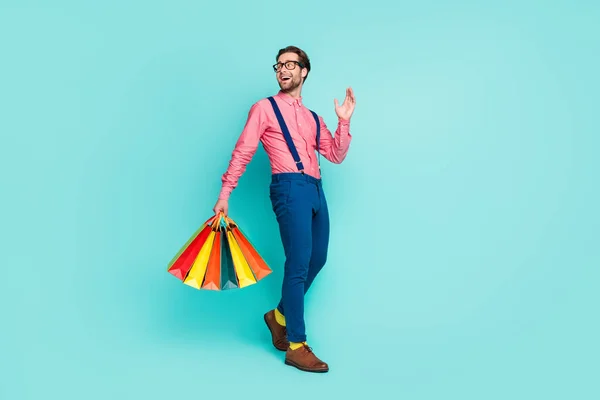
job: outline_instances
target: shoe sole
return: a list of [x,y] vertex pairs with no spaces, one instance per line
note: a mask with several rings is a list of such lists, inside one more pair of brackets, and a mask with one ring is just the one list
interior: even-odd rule
[[[270,326],[267,320],[267,318],[266,313],[263,318],[268,329],[272,336],[273,336],[273,331],[272,331]],[[275,345],[276,344],[272,342],[273,346],[278,350],[283,352],[287,351],[287,345],[286,348],[280,348]]]
[[322,373],[327,373],[329,370],[329,368],[325,369],[309,369],[301,366],[293,362],[286,359],[285,362],[285,364],[296,368],[300,370],[305,372]]

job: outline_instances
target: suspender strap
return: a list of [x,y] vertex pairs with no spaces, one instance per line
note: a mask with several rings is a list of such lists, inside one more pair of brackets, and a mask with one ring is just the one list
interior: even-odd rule
[[304,168],[290,134],[286,124],[282,115],[273,97],[268,97],[268,99],[271,103],[282,131],[285,139],[287,143],[289,149],[299,170],[303,172]]
[[320,169],[320,154],[319,150],[320,136],[320,122],[318,116],[314,111],[310,110],[315,120],[316,124],[316,146],[318,157],[319,171]]

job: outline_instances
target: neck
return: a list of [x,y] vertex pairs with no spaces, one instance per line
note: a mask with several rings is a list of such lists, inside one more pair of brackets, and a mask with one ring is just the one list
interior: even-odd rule
[[284,93],[288,94],[290,96],[295,99],[297,99],[301,98],[301,90],[302,90],[301,86],[291,90],[284,91]]

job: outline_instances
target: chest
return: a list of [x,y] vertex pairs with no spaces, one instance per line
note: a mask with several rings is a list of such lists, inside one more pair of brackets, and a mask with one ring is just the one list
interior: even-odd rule
[[[313,116],[309,110],[303,107],[295,106],[286,106],[281,108],[281,113],[287,128],[293,139],[302,139],[306,141],[315,141],[317,130],[316,122]],[[275,114],[269,116],[268,126],[265,133],[266,133],[273,138],[283,138],[283,131]]]

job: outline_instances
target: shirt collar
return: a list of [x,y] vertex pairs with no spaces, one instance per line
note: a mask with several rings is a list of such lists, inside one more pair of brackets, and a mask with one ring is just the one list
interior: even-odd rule
[[302,106],[302,96],[298,99],[293,98],[293,97],[286,93],[280,90],[278,94],[277,95],[280,99],[286,102],[287,104],[292,105],[297,104],[295,105]]

